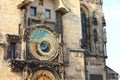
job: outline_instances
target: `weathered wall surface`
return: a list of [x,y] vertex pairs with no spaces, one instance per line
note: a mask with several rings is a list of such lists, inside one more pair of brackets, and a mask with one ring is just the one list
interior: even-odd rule
[[[6,42],[6,38],[5,36],[7,33],[12,34],[18,34],[18,26],[21,21],[20,16],[20,10],[17,9],[17,5],[23,0],[0,0],[0,35],[1,33],[0,41],[5,42]],[[3,60],[5,52],[4,52],[6,45],[5,47],[3,46],[1,47],[0,48],[0,54],[1,52],[0,57],[0,80],[23,80],[21,79],[19,74],[18,73],[16,77],[16,73],[12,73],[8,67],[8,63]]]
[[[90,80],[90,75],[93,74],[98,75],[102,75],[103,80],[106,80],[106,77],[105,64],[106,66],[105,62],[104,53],[105,55],[104,49],[105,51],[104,47],[104,43],[103,36],[104,38],[103,34],[104,36],[103,31],[103,27],[104,27],[102,23],[103,20],[102,19],[103,15],[104,17],[102,10],[102,0],[81,0],[81,7],[83,10],[84,8],[87,15],[87,17],[89,20],[90,21],[88,27],[87,25],[87,29],[89,26],[89,32],[88,30],[89,36],[88,34],[89,38],[88,40],[89,40],[91,45],[89,45],[91,49],[90,52],[86,53],[87,55],[85,59],[86,59],[86,64],[87,62],[86,67],[87,75],[85,76],[89,79],[87,80]],[[94,34],[94,30],[96,29],[98,36],[97,34],[98,39],[96,43],[94,40],[95,36]],[[97,22],[96,26],[93,22],[93,19],[95,17]],[[91,56],[88,55],[92,55],[90,54],[94,55],[98,55],[99,57]],[[101,57],[99,56],[103,56]]]
[[83,52],[70,51],[68,54],[69,54],[69,64],[66,66],[65,71],[65,79],[68,80],[85,80],[85,69],[84,60],[84,56]]
[[[63,16],[63,38],[66,45],[68,49],[68,53],[69,57],[68,59],[69,63],[65,68],[65,72],[66,72],[65,76],[67,80],[85,80],[85,70],[84,59],[84,55],[81,51],[80,53],[80,42],[81,43],[80,41],[82,37],[81,28],[81,24],[80,9],[80,1],[78,0],[66,0],[68,1],[64,0],[67,2],[65,2],[67,7],[70,9],[70,12],[69,12]],[[69,49],[76,50],[74,51],[69,51]],[[79,51],[77,51],[78,49]]]
[[106,65],[107,72],[107,76],[108,80],[119,80],[119,77],[118,76],[120,75],[113,70],[107,66]]
[[80,4],[79,0],[71,1],[73,0],[68,0],[66,3],[67,6],[69,6],[70,10],[71,11],[64,16],[63,17],[63,31],[64,29],[63,33],[64,37],[64,42],[68,44],[66,45],[70,48],[80,48],[80,41],[82,37],[80,36],[82,35],[81,30],[81,23],[80,19],[81,21],[80,14],[80,6],[79,2]]
[[104,59],[100,58],[91,57],[87,57],[86,59],[87,65],[86,65],[88,76],[87,74],[88,80],[90,80],[90,75],[93,74],[102,75],[103,80],[106,80],[106,75],[105,66]]
[[[93,11],[96,11],[96,16],[99,22],[97,26],[91,25],[90,24],[91,28],[90,30],[91,32],[90,38],[91,36],[91,44],[92,52],[96,53],[96,50],[94,41],[94,37],[93,32],[94,28],[97,28],[99,39],[100,47],[103,47],[102,40],[103,35],[102,32],[102,24],[101,17],[103,16],[101,7],[97,5],[93,5],[92,3],[86,3],[86,0],[83,1],[83,2],[79,0],[61,0],[57,1],[63,3],[61,4],[66,4],[62,7],[66,7],[65,6],[71,10],[66,14],[62,16],[63,22],[63,40],[67,49],[66,54],[68,54],[68,62],[66,66],[65,67],[65,79],[68,80],[85,80],[85,67],[84,54],[80,49],[81,41],[82,37],[81,20],[80,8],[81,4],[85,4],[89,11],[89,16],[87,17],[92,17],[93,13]],[[7,33],[17,35],[19,30],[18,31],[18,27],[21,22],[21,10],[19,9],[17,9],[17,5],[21,3],[22,0],[0,0],[0,41],[7,42],[5,38]],[[21,78],[22,73],[18,74],[11,72],[8,67],[8,63],[6,62],[4,62],[3,58],[6,50],[6,46],[0,46],[0,65],[1,63],[0,70],[0,80],[22,80]],[[51,19],[47,19],[47,21],[53,22],[51,25],[47,23],[46,26],[55,26],[56,15],[54,11],[56,8],[54,5],[57,0],[42,0],[45,1],[44,7],[39,6],[38,4],[38,0],[35,0],[31,5],[27,7],[27,17],[26,22],[29,22],[27,21],[29,17],[36,19],[38,19],[38,14],[37,15],[37,17],[31,17],[30,14],[30,7],[33,6],[33,7],[36,6],[38,7],[37,13],[43,11],[44,13],[45,11],[45,9],[50,9],[52,13],[52,17]],[[95,73],[96,74],[101,74],[105,75],[104,68],[105,65],[103,59],[98,59],[100,60],[95,60],[93,61],[99,62],[103,62],[101,66],[97,67],[94,64],[93,66],[89,65],[87,67],[89,74]],[[60,4],[61,3],[59,3],[55,5],[57,6],[58,9]],[[26,47],[27,46],[23,44],[22,48]],[[91,58],[87,58],[91,60],[93,59]],[[99,53],[102,53],[102,49],[101,52]],[[90,60],[86,61],[89,62],[89,61]],[[87,0],[89,1],[91,0]],[[28,25],[27,27],[29,27]],[[105,76],[104,77],[105,79]]]
[[[67,45],[67,48],[71,48],[76,49],[80,48],[81,30],[80,11],[80,7],[79,0],[74,1],[70,0],[66,1],[68,2],[67,5],[70,6],[71,11],[65,15],[63,16],[63,20],[64,40]],[[0,30],[3,37],[2,41],[6,42],[5,36],[7,33],[12,34],[13,34],[17,35],[19,30],[18,31],[18,27],[21,22],[22,17],[20,9],[17,9],[17,5],[23,0],[15,0],[11,1],[5,0],[0,0],[0,16],[1,14],[0,22],[3,22],[1,23],[0,24]],[[68,52],[70,53],[69,62],[70,62],[69,67],[66,68],[66,72],[67,74],[65,76],[67,80],[80,80],[78,79],[84,80],[84,56],[82,52]],[[20,74],[13,73],[9,70],[8,63],[3,61],[3,55],[5,54],[4,49],[4,47],[0,47],[2,48],[0,49],[2,54],[1,55],[1,61],[0,61],[2,66],[0,68],[0,78],[4,80],[19,80],[23,77],[19,77],[23,74],[22,73]],[[54,12],[53,11],[55,8],[53,5],[52,0],[50,2],[47,0],[45,0],[45,4],[43,5],[46,7],[39,7],[38,9],[38,13],[41,8],[44,8],[43,12],[45,9],[49,9],[53,10],[50,12]],[[35,3],[32,4],[29,6],[38,6],[40,5],[36,4],[37,2],[38,4],[38,0],[35,0]],[[55,15],[56,14],[52,13],[52,19],[51,19],[54,23],[55,21]],[[27,15],[28,19],[30,17],[30,13],[29,12],[30,7],[27,8],[28,12]],[[73,71],[71,75],[69,72],[69,71]],[[74,66],[75,65],[77,66]]]
[[0,29],[1,33],[3,33],[4,36],[6,33],[14,34],[18,34],[18,25],[20,22],[21,21],[20,16],[20,11],[21,10],[17,9],[17,5],[22,1],[20,0],[14,0],[10,1],[6,0],[0,0],[0,14],[1,18],[0,16],[0,23],[1,21],[0,25]]

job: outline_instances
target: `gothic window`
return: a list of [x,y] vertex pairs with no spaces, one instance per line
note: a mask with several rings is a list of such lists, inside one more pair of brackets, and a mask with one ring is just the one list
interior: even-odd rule
[[37,11],[36,7],[31,7],[30,10],[30,15],[32,16],[36,16]]
[[87,40],[87,26],[86,23],[87,25],[86,20],[86,15],[85,11],[81,8],[81,18],[82,30],[82,41],[84,44]]
[[43,6],[43,0],[39,0],[39,5]]
[[51,17],[51,11],[48,9],[46,9],[45,12],[46,19],[50,19]]

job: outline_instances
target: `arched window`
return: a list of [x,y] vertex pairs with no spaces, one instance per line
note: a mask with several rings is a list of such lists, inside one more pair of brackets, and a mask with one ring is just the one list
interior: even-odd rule
[[87,48],[87,28],[86,15],[85,11],[81,8],[81,18],[82,30],[82,46],[86,47],[85,46],[85,43]]

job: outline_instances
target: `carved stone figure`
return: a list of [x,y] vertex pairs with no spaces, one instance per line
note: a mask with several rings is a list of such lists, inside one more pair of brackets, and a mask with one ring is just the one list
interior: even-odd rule
[[43,12],[38,12],[38,17],[42,24],[45,22],[45,13]]
[[103,38],[105,44],[107,42],[106,33],[106,29],[104,27],[103,32]]
[[98,33],[96,29],[94,29],[94,42],[96,43],[98,40]]
[[96,49],[96,53],[100,53],[101,49],[100,47],[100,43],[98,41],[95,45]]

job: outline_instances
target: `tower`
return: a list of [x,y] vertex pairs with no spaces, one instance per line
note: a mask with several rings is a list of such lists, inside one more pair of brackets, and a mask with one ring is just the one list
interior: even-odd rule
[[[102,10],[102,0],[74,0],[76,1],[68,0],[25,0],[21,1],[21,0],[12,1],[2,0],[0,6],[1,11],[0,14],[2,16],[0,19],[1,22],[0,27],[1,35],[2,39],[0,39],[0,49],[2,54],[1,57],[1,64],[5,66],[5,67],[2,66],[0,70],[3,74],[1,75],[3,80],[13,79],[20,80],[20,79],[29,80],[85,80],[91,80],[93,79],[106,80],[106,73],[105,69],[106,65],[105,60],[107,56],[105,46],[106,48],[106,37],[105,24],[104,16]],[[3,69],[6,69],[6,73],[4,73]],[[8,68],[12,69],[8,72]],[[8,62],[10,67],[9,67],[7,67]]]
[[82,31],[82,39],[81,41],[82,45],[81,47],[85,49],[85,62],[86,68],[85,66],[86,72],[85,72],[86,74],[86,80],[106,80],[106,61],[105,61],[107,57],[106,50],[106,32],[105,28],[106,24],[104,17],[104,15],[102,11],[102,4],[103,4],[102,0],[81,0],[81,4],[80,2],[81,8],[80,6],[81,11],[81,15]]

